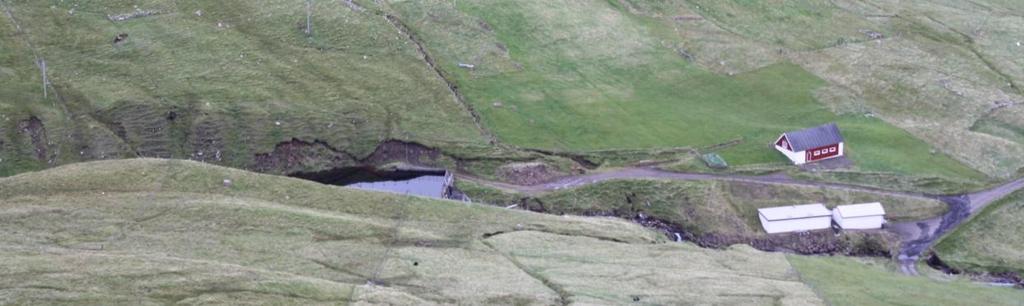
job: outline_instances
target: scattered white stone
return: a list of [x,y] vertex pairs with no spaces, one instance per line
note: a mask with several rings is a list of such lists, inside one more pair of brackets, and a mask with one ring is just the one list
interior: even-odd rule
[[193,13],[197,16],[200,16],[200,18],[203,14],[202,10],[198,10]]
[[1021,41],[1017,41],[1019,42],[1016,42],[1016,44],[1018,47],[1022,46],[1022,42]]
[[275,125],[280,126],[281,124],[281,122],[279,121],[275,121]]

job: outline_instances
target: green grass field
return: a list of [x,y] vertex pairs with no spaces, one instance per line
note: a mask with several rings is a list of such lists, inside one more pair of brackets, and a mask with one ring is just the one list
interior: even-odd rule
[[[563,3],[458,1],[458,8],[445,1],[399,2],[392,5],[431,48],[500,139],[516,145],[573,151],[580,150],[674,147],[700,148],[735,140],[742,142],[720,152],[732,166],[779,162],[783,157],[767,147],[781,132],[837,121],[847,137],[850,155],[860,170],[974,179],[981,179],[985,176],[933,149],[930,145],[881,120],[849,114],[837,115],[816,97],[815,92],[828,84],[799,66],[784,61],[733,76],[713,73],[682,58],[675,46],[681,39],[670,22],[602,1],[582,1]],[[470,72],[455,65],[466,60],[479,66]],[[447,47],[471,43],[467,48]]]
[[951,267],[961,270],[975,272],[1012,272],[1024,274],[1024,239],[1021,235],[1024,229],[1024,192],[1018,192],[1006,198],[992,204],[955,231],[944,238],[933,248],[942,261]]
[[830,305],[854,305],[858,306],[883,305],[1019,305],[1024,298],[1024,292],[1017,289],[989,287],[961,280],[949,281],[940,281],[922,277],[912,277],[896,274],[891,263],[878,260],[838,257],[822,257],[788,256],[789,261],[799,273],[801,279],[809,285]]

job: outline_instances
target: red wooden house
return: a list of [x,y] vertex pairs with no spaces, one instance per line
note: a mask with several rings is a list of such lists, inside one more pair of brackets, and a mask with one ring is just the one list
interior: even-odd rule
[[823,125],[801,130],[783,133],[774,143],[774,147],[781,152],[795,164],[798,165],[816,161],[839,157],[844,155],[844,140],[839,130],[838,126],[834,123],[830,123]]

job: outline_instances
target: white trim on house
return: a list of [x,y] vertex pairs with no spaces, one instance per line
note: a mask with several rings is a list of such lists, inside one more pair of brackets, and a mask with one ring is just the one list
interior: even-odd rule
[[789,150],[782,146],[774,145],[776,150],[782,153],[796,165],[801,165],[806,163],[806,155],[805,151],[795,152]]

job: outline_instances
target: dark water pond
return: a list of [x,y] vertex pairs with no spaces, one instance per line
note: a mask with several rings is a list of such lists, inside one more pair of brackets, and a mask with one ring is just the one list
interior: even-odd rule
[[317,172],[306,172],[294,173],[290,176],[332,185],[345,186],[362,189],[382,191],[401,194],[414,195],[438,198],[451,198],[453,178],[447,171],[430,169],[380,169],[372,167],[347,167]]

